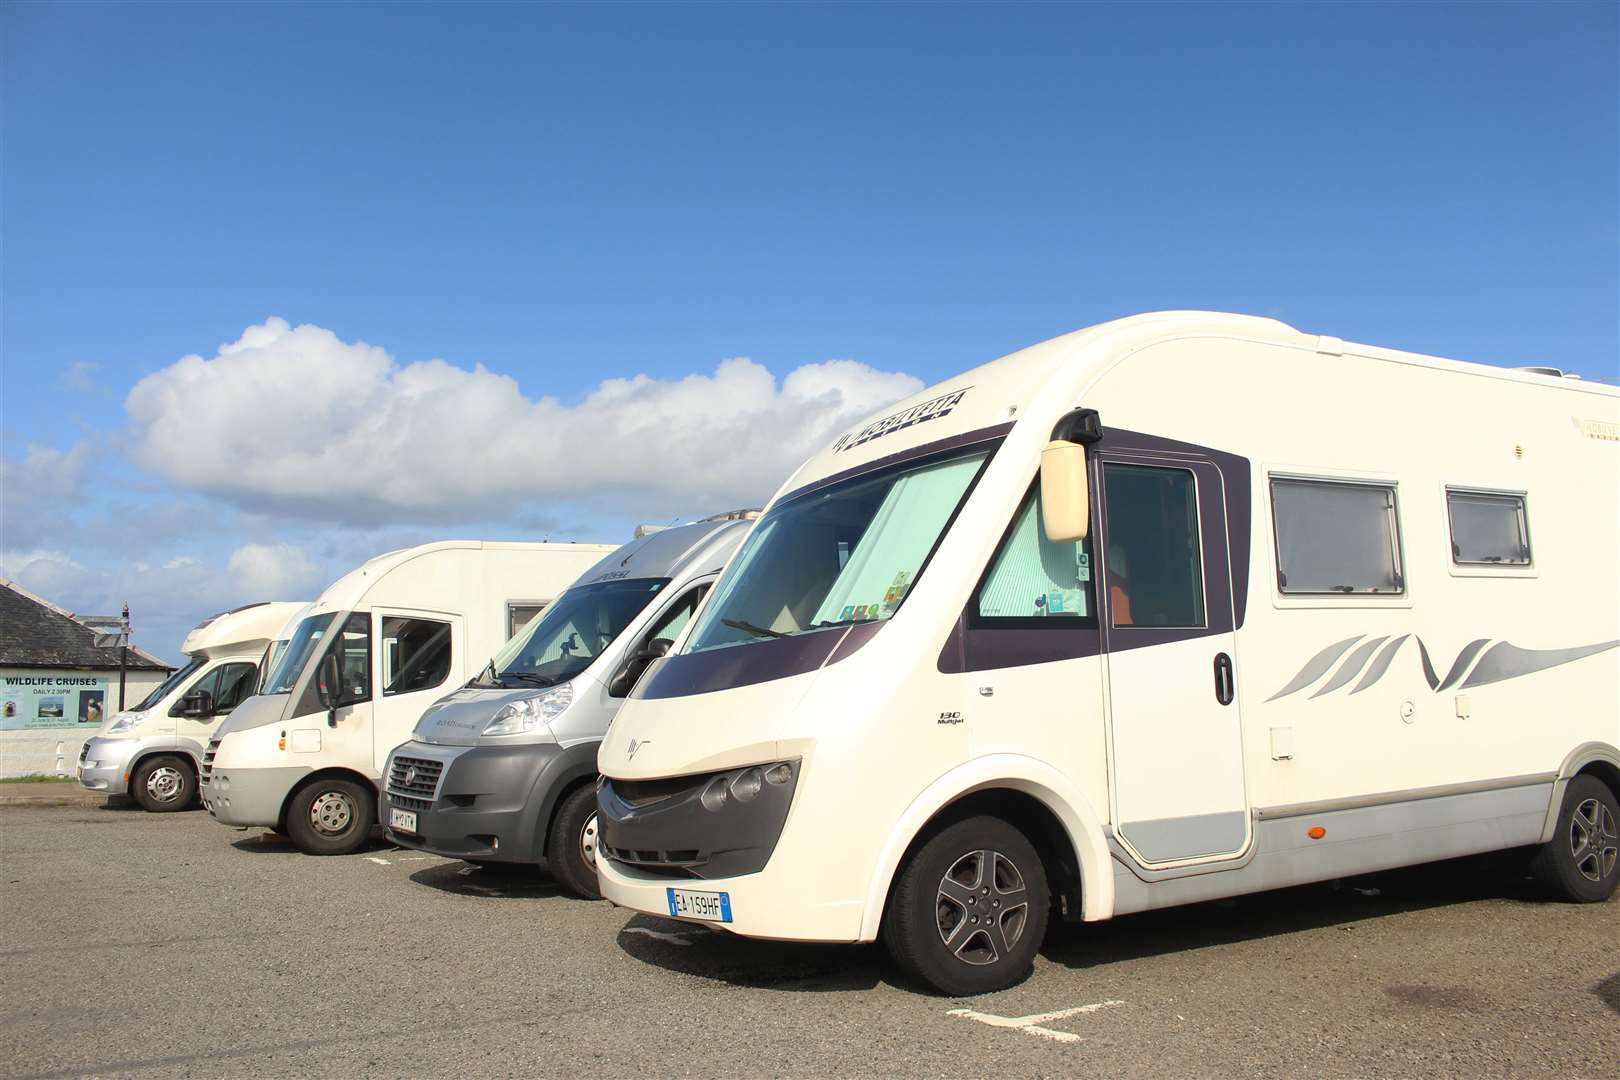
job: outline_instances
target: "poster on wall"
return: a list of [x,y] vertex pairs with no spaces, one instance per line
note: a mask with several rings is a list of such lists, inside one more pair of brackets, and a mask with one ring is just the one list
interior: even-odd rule
[[34,670],[0,669],[0,730],[53,727],[91,727],[99,725],[105,716],[110,682],[109,678],[80,672],[47,673]]

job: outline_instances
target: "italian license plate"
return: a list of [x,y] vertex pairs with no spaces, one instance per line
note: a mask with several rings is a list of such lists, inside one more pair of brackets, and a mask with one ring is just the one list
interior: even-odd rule
[[728,923],[732,921],[731,907],[728,892],[699,892],[670,888],[666,888],[669,910],[672,917],[704,920]]
[[390,809],[390,827],[414,833],[417,829],[417,813],[398,809]]

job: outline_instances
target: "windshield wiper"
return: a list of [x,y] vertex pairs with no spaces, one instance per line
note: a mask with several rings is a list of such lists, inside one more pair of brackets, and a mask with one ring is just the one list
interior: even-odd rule
[[534,673],[510,671],[499,674],[498,679],[516,679],[542,686],[550,686],[555,685],[555,680]]
[[787,637],[787,634],[753,624],[744,620],[736,620],[722,617],[721,621],[724,625],[750,633],[758,637],[781,638]]

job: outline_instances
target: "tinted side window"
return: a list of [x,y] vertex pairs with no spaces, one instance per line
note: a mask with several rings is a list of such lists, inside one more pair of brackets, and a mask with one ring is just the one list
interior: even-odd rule
[[383,697],[439,687],[448,678],[451,666],[451,623],[428,619],[384,616],[382,620]]
[[1523,495],[1465,491],[1448,489],[1447,498],[1453,562],[1460,565],[1500,565],[1527,566],[1531,560],[1525,501]]
[[1091,620],[1093,609],[1089,541],[1061,544],[1050,542],[1041,524],[1040,493],[1037,485],[1018,510],[1011,529],[994,558],[973,605],[980,620],[1059,616],[1063,625],[1073,625],[1074,620]]
[[654,640],[662,639],[673,642],[684,629],[709,588],[709,584],[704,584],[690,590],[659,617],[654,624],[643,637],[642,646]]
[[214,693],[215,715],[227,714],[248,697],[256,692],[259,670],[257,666],[251,663],[241,662],[224,665],[218,670],[218,687]]
[[369,614],[356,613],[349,615],[332,647],[337,651],[342,675],[344,689],[343,704],[352,704],[370,699],[371,647]]
[[1386,485],[1275,477],[1271,482],[1280,592],[1287,594],[1399,595],[1404,591],[1394,486]]
[[191,694],[199,691],[206,692],[217,702],[219,695],[219,678],[224,666],[208,672],[185,689],[170,707],[169,716],[179,717],[183,715],[182,709],[185,698]]
[[515,602],[507,604],[508,622],[507,640],[513,638],[531,622],[544,612],[549,602],[544,601],[529,603],[519,603]]
[[1104,553],[1112,626],[1143,628],[1199,627],[1205,622],[1196,479],[1189,470],[1107,462],[1103,470],[1106,513],[1106,547]]

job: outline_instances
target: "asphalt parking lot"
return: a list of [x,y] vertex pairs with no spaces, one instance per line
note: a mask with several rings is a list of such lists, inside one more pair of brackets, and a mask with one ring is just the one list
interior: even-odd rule
[[906,989],[880,949],[756,943],[560,896],[543,874],[485,870],[379,844],[353,857],[309,858],[265,833],[231,831],[198,812],[156,816],[123,807],[0,808],[0,950],[7,968],[0,999],[0,1075],[35,1078],[92,1075],[554,1075],[1345,1076],[1620,1076],[1620,901],[1587,907],[1542,903],[1508,868],[1472,861],[1057,930],[1025,984],[981,999],[947,1000]]

